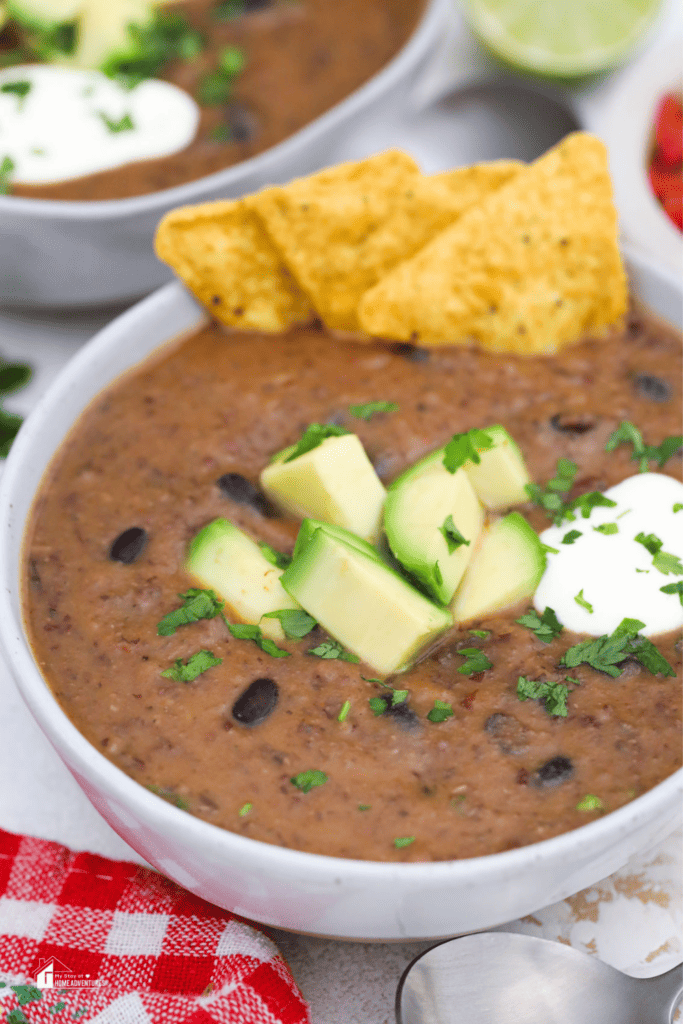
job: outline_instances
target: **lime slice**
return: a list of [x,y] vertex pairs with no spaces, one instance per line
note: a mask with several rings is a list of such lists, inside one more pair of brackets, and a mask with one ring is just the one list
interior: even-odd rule
[[557,77],[574,77],[603,71],[615,65],[641,36],[654,19],[661,5],[661,0],[463,0],[463,10],[474,31],[495,54],[519,69]]

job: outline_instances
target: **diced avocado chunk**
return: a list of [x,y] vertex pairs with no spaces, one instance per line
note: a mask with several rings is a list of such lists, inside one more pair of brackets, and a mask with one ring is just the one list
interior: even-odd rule
[[207,525],[194,537],[189,546],[185,569],[204,587],[214,590],[236,617],[244,622],[261,626],[262,633],[276,641],[284,639],[284,633],[278,619],[261,619],[265,613],[282,609],[297,609],[301,606],[283,589],[280,580],[283,571],[268,561],[254,541],[226,519],[218,518]]
[[131,43],[128,26],[132,24],[143,26],[149,24],[152,19],[154,4],[151,0],[87,0],[83,2],[78,44],[72,62],[80,67],[99,67],[117,51],[126,51],[130,49]]
[[287,512],[300,518],[315,518],[349,530],[365,540],[374,541],[379,535],[382,511],[386,493],[358,437],[352,433],[327,438],[314,448],[287,462],[287,450],[262,471],[260,479],[262,488],[272,501]]
[[388,489],[384,517],[386,535],[393,554],[405,569],[414,576],[433,598],[445,605],[450,601],[470,561],[483,521],[483,510],[466,473],[461,468],[452,473],[443,466],[443,448],[428,456],[402,474]]
[[332,637],[382,675],[403,671],[453,623],[450,611],[434,604],[378,559],[322,529],[317,529],[282,576],[282,585]]
[[504,609],[533,594],[545,570],[546,558],[540,539],[519,512],[512,512],[503,518],[496,520],[482,531],[478,547],[451,605],[455,622],[462,623]]
[[493,448],[479,451],[480,463],[468,461],[462,465],[477,495],[488,510],[499,510],[528,501],[525,485],[531,481],[521,450],[502,425],[494,425],[483,429],[493,442]]
[[336,537],[372,557],[383,561],[379,550],[350,531],[335,525],[307,517],[302,523],[297,536],[292,558],[296,558],[310,540],[317,529],[321,529],[332,536]]

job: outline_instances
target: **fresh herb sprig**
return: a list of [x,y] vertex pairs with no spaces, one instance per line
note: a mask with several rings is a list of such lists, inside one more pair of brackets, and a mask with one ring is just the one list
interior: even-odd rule
[[481,461],[480,452],[492,449],[495,442],[485,430],[477,429],[472,429],[464,433],[456,433],[446,445],[444,450],[443,465],[449,472],[454,473],[467,461],[478,465]]
[[204,40],[200,33],[193,29],[185,16],[177,12],[170,13],[156,10],[147,24],[128,24],[128,44],[106,59],[101,68],[104,73],[129,88],[133,88],[145,79],[154,77],[165,64],[172,60],[192,61],[196,59],[204,48]]
[[117,120],[106,114],[106,112],[97,110],[96,113],[103,123],[110,134],[117,134],[135,129],[135,124],[130,113],[126,112]]
[[649,462],[655,461],[660,469],[683,445],[683,435],[672,435],[665,438],[658,447],[645,444],[641,431],[631,421],[623,421],[609,437],[605,445],[605,451],[609,453],[615,450],[621,444],[632,444],[631,460],[639,463],[639,472],[649,472]]
[[162,676],[181,682],[188,683],[193,681],[212,667],[222,664],[222,659],[215,657],[210,650],[200,650],[191,656],[185,664],[180,658],[174,662],[173,666],[161,672]]
[[[316,448],[325,440],[330,437],[343,436],[349,433],[345,428],[332,424],[324,424],[312,423],[306,429],[299,441],[289,449],[285,449],[286,454],[282,461],[287,463]],[[275,460],[285,453],[281,452],[275,456]]]
[[178,595],[183,602],[182,606],[165,616],[157,625],[157,635],[164,636],[172,636],[180,626],[187,625],[203,619],[212,619],[219,615],[227,623],[223,611],[224,601],[218,598],[215,591],[197,588],[191,588],[185,592]]
[[307,653],[325,660],[339,660],[353,663],[357,663],[361,660],[356,655],[344,649],[342,645],[332,640],[323,641],[323,642],[314,648],[308,650]]
[[350,415],[356,418],[367,420],[378,414],[388,414],[399,410],[399,406],[396,402],[389,401],[378,400],[360,404],[348,406]]
[[565,684],[550,680],[533,680],[520,675],[517,684],[517,695],[519,700],[524,702],[529,699],[543,700],[547,714],[551,716],[567,717],[567,699],[569,692],[569,687]]
[[464,537],[455,525],[452,515],[449,514],[444,521],[443,525],[439,529],[446,541],[449,555],[463,545],[469,546],[471,542]]
[[226,622],[227,627],[232,636],[236,639],[240,639],[253,641],[257,646],[267,654],[273,657],[282,658],[290,656],[290,652],[279,648],[272,639],[264,635],[260,627],[256,625],[243,623],[230,623]]
[[282,609],[263,614],[262,618],[273,618],[279,621],[286,636],[293,639],[300,639],[307,635],[316,627],[317,623],[315,619],[302,609]]
[[515,621],[519,624],[524,626],[532,631],[539,640],[546,644],[550,643],[555,637],[559,635],[563,628],[554,611],[551,607],[546,607],[543,613],[539,616],[535,609],[529,608],[527,612]]
[[615,678],[621,675],[622,669],[617,667],[630,656],[634,657],[651,673],[674,677],[676,673],[669,663],[650,640],[639,633],[645,624],[637,619],[625,618],[611,634],[585,640],[567,650],[560,661],[568,668],[574,668],[581,664],[586,664]]
[[327,774],[319,770],[309,770],[298,773],[290,779],[292,784],[303,793],[307,793],[314,788],[325,784],[328,780]]
[[469,675],[474,675],[484,671],[492,667],[492,663],[484,653],[478,648],[475,647],[471,648],[460,648],[456,653],[462,656],[467,660],[459,667],[457,671],[462,674]]

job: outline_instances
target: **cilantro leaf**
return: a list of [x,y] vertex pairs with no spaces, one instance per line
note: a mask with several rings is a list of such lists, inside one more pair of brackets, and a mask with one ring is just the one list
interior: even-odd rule
[[563,536],[561,543],[566,545],[570,545],[574,543],[578,538],[582,536],[582,532],[577,530],[572,530]]
[[676,676],[673,668],[649,639],[641,635],[638,631],[644,627],[644,623],[636,619],[625,618],[611,634],[592,639],[585,640],[567,650],[560,663],[570,668],[586,664],[615,678],[622,674],[617,666],[632,655],[650,672],[667,676]]
[[652,534],[645,535],[642,531],[634,537],[635,541],[643,545],[647,549],[650,554],[655,555],[659,552],[663,545],[663,543],[656,535]]
[[307,653],[326,660],[340,660],[354,663],[358,663],[361,660],[354,654],[345,650],[340,644],[335,641],[329,640],[323,642],[313,649],[309,649]]
[[373,401],[363,404],[351,405],[349,408],[349,413],[356,418],[367,420],[374,415],[382,413],[391,413],[399,410],[399,406],[396,402],[378,400],[380,401]]
[[349,700],[345,700],[343,704],[337,717],[338,722],[343,722],[347,717],[351,708],[351,703]]
[[131,114],[128,112],[124,113],[118,121],[110,117],[104,111],[96,111],[97,114],[103,122],[108,131],[112,134],[117,134],[125,131],[134,130],[135,126]]
[[664,551],[658,551],[653,558],[653,566],[661,573],[667,575],[671,573],[675,575],[683,575],[683,565],[678,556]]
[[330,437],[343,436],[349,433],[345,428],[332,424],[322,424],[314,423],[309,425],[300,439],[295,445],[276,454],[275,460],[286,452],[283,462],[287,463],[316,448],[325,440]]
[[20,81],[6,82],[0,86],[0,93],[17,95],[18,109],[21,111],[26,98],[32,88],[32,82],[25,80]]
[[434,723],[440,723],[445,721],[454,715],[454,712],[450,703],[436,699],[435,698],[434,706],[428,713],[426,717],[430,721]]
[[616,507],[617,502],[609,498],[597,491],[593,491],[579,496],[570,503],[565,511],[565,517],[571,520],[575,519],[574,511],[580,511],[583,518],[589,518],[592,510],[596,507]]
[[541,507],[558,526],[564,518],[565,502],[564,496],[568,493],[573,485],[578,468],[574,462],[565,458],[559,458],[556,463],[556,476],[546,483],[545,489],[534,483],[525,484],[525,489],[531,501]]
[[593,527],[593,530],[600,533],[604,535],[614,535],[619,532],[618,523],[605,523],[600,525]]
[[0,163],[0,195],[4,195],[10,193],[11,183],[11,177],[16,167],[14,160],[9,155],[5,155]]
[[151,784],[147,784],[146,789],[182,810],[189,810],[189,805],[185,800],[170,787],[161,787]]
[[275,549],[265,541],[259,541],[258,545],[262,553],[267,560],[278,568],[284,569],[288,567],[292,560],[291,556],[280,552]]
[[240,808],[238,812],[238,816],[243,817],[247,815],[253,809],[253,805],[251,802],[247,802]]
[[373,712],[374,716],[377,717],[385,713],[387,708],[387,704],[384,698],[377,696],[368,700],[369,707]]
[[303,793],[307,793],[313,788],[322,785],[328,781],[328,776],[323,772],[319,770],[308,770],[299,773],[290,779],[291,783]]
[[210,650],[200,650],[191,656],[185,664],[180,658],[175,661],[172,667],[161,672],[162,676],[181,682],[190,683],[210,668],[221,664],[223,659],[215,657]]
[[452,515],[448,515],[444,521],[443,525],[439,529],[446,541],[449,555],[458,548],[464,545],[469,546],[471,542],[465,539],[455,525],[453,519]]
[[465,663],[459,667],[457,671],[462,674],[471,675],[484,671],[492,667],[492,664],[486,655],[478,648],[460,648],[456,653],[466,658]]
[[406,847],[414,842],[416,837],[412,836],[408,836],[404,837],[399,837],[395,838],[393,842],[395,847],[398,849]]
[[491,635],[491,631],[487,630],[469,629],[468,633],[482,639],[487,639]]
[[282,649],[277,646],[272,639],[264,636],[259,626],[255,625],[241,623],[233,624],[226,622],[227,627],[233,637],[237,639],[244,639],[254,641],[260,649],[271,656],[279,658],[290,656],[290,652]]
[[190,588],[189,590],[178,595],[184,602],[182,606],[164,617],[157,625],[157,635],[164,636],[173,635],[178,627],[204,619],[212,619],[219,615],[224,618],[223,611],[224,601],[218,598],[214,591],[195,588]]
[[309,633],[316,627],[317,623],[309,614],[302,609],[282,609],[263,614],[262,618],[274,618],[279,620],[284,632],[287,637],[295,639],[301,639]]
[[544,643],[548,644],[562,631],[563,627],[557,618],[556,614],[552,608],[547,607],[540,617],[534,608],[530,608],[525,614],[515,621],[529,629]]
[[545,710],[550,716],[567,717],[567,700],[569,689],[565,684],[547,680],[532,680],[520,675],[517,685],[517,695],[519,700],[536,699],[543,700],[545,704]]
[[467,461],[478,464],[482,461],[478,452],[491,449],[494,445],[494,441],[486,431],[478,429],[473,429],[463,433],[455,433],[444,448],[443,464],[448,471],[453,473]]
[[675,514],[683,510],[683,503],[674,503],[673,508],[673,513]]
[[640,430],[628,421],[624,421],[609,437],[605,446],[605,452],[611,452],[621,443],[632,443],[633,449],[631,459],[639,462],[639,472],[647,472],[649,468],[649,461],[656,461],[660,469],[670,457],[676,453],[683,443],[683,435],[673,435],[666,437],[658,447],[645,444]]
[[130,23],[127,27],[128,40],[107,58],[101,68],[105,74],[120,81],[125,87],[132,88],[145,79],[154,77],[164,64],[173,59],[192,61],[201,53],[204,43],[201,34],[192,28],[186,16],[180,13],[156,10],[149,21],[144,24]]
[[584,598],[583,591],[583,587],[575,597],[574,595],[574,601],[579,605],[585,609],[591,614],[593,614],[594,610],[592,605]]
[[683,581],[676,581],[676,582],[666,585],[660,588],[660,591],[666,594],[678,594],[681,605],[683,605]]
[[576,810],[581,811],[592,811],[603,810],[604,806],[602,800],[598,797],[592,794],[586,794],[576,806]]

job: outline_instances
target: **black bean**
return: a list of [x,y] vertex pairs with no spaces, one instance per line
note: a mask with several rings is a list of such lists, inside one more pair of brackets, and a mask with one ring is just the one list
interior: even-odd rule
[[395,343],[390,346],[392,352],[410,361],[419,363],[428,361],[430,356],[428,350],[419,347],[411,343]]
[[392,705],[392,696],[388,694],[381,694],[380,699],[385,703],[385,709],[382,714],[392,718],[404,729],[411,730],[419,727],[420,723],[417,715],[405,700]]
[[552,788],[566,781],[572,777],[574,773],[574,767],[571,760],[567,757],[562,755],[558,755],[546,762],[535,772],[531,778],[532,784],[540,788]]
[[552,428],[559,432],[581,435],[593,430],[596,425],[596,419],[589,414],[581,413],[577,414],[565,413],[560,413],[552,417],[550,421]]
[[132,527],[122,532],[110,546],[109,559],[126,564],[130,564],[136,561],[145,549],[148,539],[148,534],[142,527]]
[[231,142],[243,143],[253,139],[258,133],[258,123],[254,114],[242,104],[234,101],[224,107],[224,121],[230,132]]
[[639,397],[649,400],[656,403],[663,403],[669,401],[671,397],[671,387],[667,381],[653,375],[644,373],[635,375],[632,380],[633,387]]
[[276,509],[257,486],[240,474],[236,473],[225,473],[216,482],[223,495],[240,504],[248,505],[266,518],[275,518],[279,515]]
[[493,713],[485,722],[484,729],[495,741],[502,753],[508,755],[515,755],[524,753],[528,747],[526,728],[512,716],[502,713]]
[[232,716],[243,725],[252,726],[259,724],[267,718],[274,710],[278,702],[279,696],[278,686],[272,678],[264,677],[253,681],[234,702],[232,709]]

